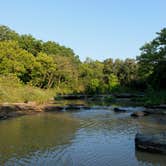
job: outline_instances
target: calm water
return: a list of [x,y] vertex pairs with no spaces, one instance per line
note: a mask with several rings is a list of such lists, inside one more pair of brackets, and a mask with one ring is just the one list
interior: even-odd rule
[[26,166],[30,165],[37,166],[108,166],[154,166],[166,166],[166,156],[135,151],[134,139],[135,135],[138,131],[145,132],[154,132],[165,131],[166,129],[165,117],[156,117],[150,116],[138,119],[134,119],[130,117],[130,113],[114,113],[112,109],[99,108],[93,109],[68,112],[58,113],[44,113],[36,115],[20,117],[13,119],[2,121],[0,121],[0,165],[11,166]]

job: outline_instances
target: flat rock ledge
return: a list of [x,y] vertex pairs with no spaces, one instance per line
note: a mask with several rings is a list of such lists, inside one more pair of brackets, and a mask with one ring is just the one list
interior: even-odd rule
[[44,105],[46,106],[42,106],[41,108],[43,112],[58,112],[63,111],[64,107],[62,106],[48,105]]
[[42,110],[41,108],[34,103],[15,103],[11,104],[1,104],[0,107],[0,120],[9,119],[7,118],[15,117],[23,115],[32,114],[36,112],[41,112]]
[[145,95],[143,94],[139,94],[125,93],[118,93],[120,94],[115,94],[113,95],[117,98],[130,98],[143,97]]
[[143,134],[137,133],[135,137],[135,145],[136,149],[145,151],[153,153],[157,153],[166,154],[166,132],[162,133],[156,134]]
[[90,107],[80,104],[68,104],[70,105],[62,106],[48,105],[42,107],[42,110],[46,112],[52,112],[56,111],[54,112],[59,111],[72,111],[73,110],[74,111],[84,109],[85,110],[86,109],[90,109]]
[[82,110],[89,109],[90,109],[90,107],[83,105],[79,105],[77,104],[73,105],[59,106],[49,104],[43,105],[37,105],[36,103],[30,102],[28,103],[19,103],[5,104],[1,104],[0,107],[0,120],[4,120],[10,118],[19,116],[24,115],[28,115],[36,113],[45,112],[57,112],[70,111],[74,111],[84,109]]

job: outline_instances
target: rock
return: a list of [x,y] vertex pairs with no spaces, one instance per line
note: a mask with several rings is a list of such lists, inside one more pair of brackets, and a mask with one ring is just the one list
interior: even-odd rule
[[48,106],[44,106],[42,109],[43,111],[48,112],[58,111],[62,111],[65,107],[61,106],[47,105]]
[[57,99],[62,99],[71,100],[80,99],[84,99],[85,97],[85,95],[58,95],[54,98]]
[[19,111],[20,109],[17,105],[9,104],[2,104],[4,105],[0,105],[0,111],[8,113],[9,112],[15,111]]
[[114,110],[116,112],[125,112],[128,111],[124,108],[115,107]]
[[137,111],[135,112],[134,112],[130,115],[133,117],[140,117],[148,115],[149,114],[143,111]]
[[1,111],[0,114],[0,120],[4,120],[8,118],[7,113]]
[[33,105],[37,105],[38,104],[34,101],[28,101],[27,104],[35,106]]
[[135,144],[136,148],[142,150],[155,153],[161,153],[166,154],[166,132],[158,134],[143,134],[137,133],[135,137]]
[[0,120],[5,119],[12,118],[10,117],[15,117],[19,116],[26,115],[38,112],[40,112],[43,110],[40,107],[35,105],[35,104],[19,103],[13,103],[11,104],[4,104],[0,105]]
[[138,94],[126,93],[123,93],[119,94],[115,94],[114,96],[117,98],[129,98],[142,97],[144,95],[142,94]]
[[8,119],[8,116],[0,116],[0,120],[4,120]]
[[82,108],[79,106],[68,106],[64,109],[67,110],[80,110]]
[[68,106],[64,109],[69,110],[75,110],[86,109],[90,109],[90,107],[86,106],[83,104],[71,104],[67,105]]

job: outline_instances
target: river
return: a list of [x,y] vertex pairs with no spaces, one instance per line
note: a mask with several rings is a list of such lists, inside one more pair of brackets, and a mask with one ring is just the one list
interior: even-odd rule
[[115,113],[111,107],[106,108],[104,107],[93,107],[92,109],[72,111],[57,113],[53,112],[49,113],[42,113],[34,115],[24,116],[6,120],[0,122],[0,165],[11,166],[30,166],[28,165],[38,166],[111,166],[166,166],[166,159],[165,155],[154,154],[137,151],[136,152],[134,140],[136,132],[158,132],[166,130],[165,117],[155,116],[150,116],[139,118],[138,119],[130,117],[130,112],[122,113]]

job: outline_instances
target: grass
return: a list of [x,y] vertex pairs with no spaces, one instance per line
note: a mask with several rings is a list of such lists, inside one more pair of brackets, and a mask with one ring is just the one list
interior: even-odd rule
[[52,89],[45,90],[27,85],[22,84],[15,76],[1,76],[0,79],[0,103],[3,103],[8,102],[6,103],[23,102],[34,101],[38,104],[42,104],[47,103],[50,99],[54,97],[56,92],[54,91],[56,90]]

